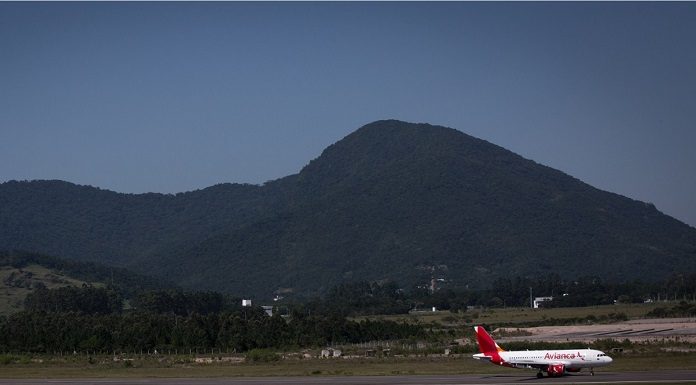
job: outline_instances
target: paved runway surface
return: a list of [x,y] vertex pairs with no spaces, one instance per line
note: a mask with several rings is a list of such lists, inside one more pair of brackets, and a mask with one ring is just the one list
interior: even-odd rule
[[559,378],[544,378],[540,380],[535,377],[533,372],[529,375],[472,375],[450,376],[381,376],[315,377],[285,377],[229,378],[189,378],[185,379],[167,378],[135,379],[28,379],[24,380],[12,379],[0,379],[0,385],[12,384],[17,385],[61,385],[65,384],[86,385],[265,385],[322,385],[327,384],[350,385],[442,385],[465,384],[501,384],[552,383],[577,384],[664,383],[696,383],[696,370],[683,370],[678,371],[620,372],[600,372],[593,376],[586,374],[569,375]]

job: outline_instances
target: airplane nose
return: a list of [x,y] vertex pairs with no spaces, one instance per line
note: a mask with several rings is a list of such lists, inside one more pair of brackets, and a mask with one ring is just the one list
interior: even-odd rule
[[611,363],[613,360],[611,357],[607,356],[604,358],[606,358],[608,363]]

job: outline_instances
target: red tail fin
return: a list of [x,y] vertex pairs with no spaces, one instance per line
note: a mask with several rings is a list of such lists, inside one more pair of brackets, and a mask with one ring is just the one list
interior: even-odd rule
[[476,336],[479,347],[480,352],[485,354],[490,355],[495,352],[495,353],[499,352],[504,351],[493,339],[486,331],[483,327],[479,326],[474,327],[476,334]]

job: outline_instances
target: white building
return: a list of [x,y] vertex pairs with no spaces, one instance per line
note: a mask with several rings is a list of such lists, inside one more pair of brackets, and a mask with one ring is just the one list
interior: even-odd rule
[[553,297],[535,297],[533,301],[533,308],[535,309],[539,308],[539,305],[543,302],[552,301],[553,299]]

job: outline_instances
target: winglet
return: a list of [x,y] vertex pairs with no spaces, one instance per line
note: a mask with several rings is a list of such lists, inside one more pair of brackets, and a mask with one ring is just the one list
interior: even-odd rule
[[480,352],[488,355],[494,352],[504,352],[505,350],[500,347],[487,332],[483,327],[479,326],[474,326],[474,330],[475,330]]

